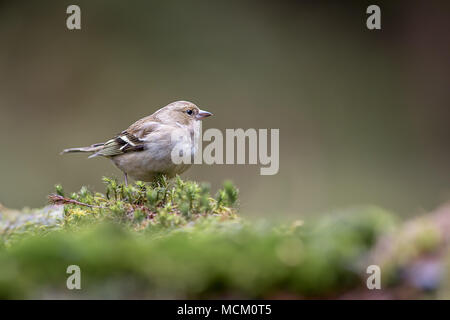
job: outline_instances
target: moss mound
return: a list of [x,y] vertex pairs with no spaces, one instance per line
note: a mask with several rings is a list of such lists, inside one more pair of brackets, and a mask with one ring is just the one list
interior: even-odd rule
[[[373,246],[379,235],[393,228],[395,222],[391,215],[379,209],[371,207],[349,210],[305,223],[301,221],[275,225],[264,221],[250,222],[237,216],[235,207],[237,202],[238,191],[230,182],[225,183],[215,196],[211,196],[207,186],[179,179],[169,182],[163,178],[152,184],[137,182],[127,187],[113,179],[105,178],[106,194],[95,193],[83,187],[79,192],[66,196],[61,186],[56,186],[56,193],[49,196],[56,208],[60,208],[61,214],[53,223],[30,222],[7,230],[3,229],[0,253],[0,298],[15,298],[71,297],[80,298],[217,298],[224,297],[247,298],[306,297],[330,297],[361,283],[359,263],[369,248]],[[78,265],[82,271],[81,290],[68,290],[66,268],[71,265]]]

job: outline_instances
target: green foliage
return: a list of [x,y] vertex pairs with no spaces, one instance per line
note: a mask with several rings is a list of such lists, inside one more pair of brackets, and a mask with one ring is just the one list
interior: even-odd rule
[[219,216],[223,219],[236,219],[235,210],[231,207],[236,203],[238,191],[230,182],[225,183],[223,189],[218,191],[217,198],[210,197],[209,188],[206,184],[200,185],[192,181],[184,181],[178,177],[171,183],[164,176],[160,176],[155,182],[149,184],[139,181],[127,186],[114,179],[103,177],[106,189],[105,195],[93,192],[84,187],[77,193],[73,193],[69,198],[64,198],[61,186],[56,186],[56,194],[51,196],[52,202],[65,204],[64,217],[60,225],[65,228],[77,228],[85,224],[109,222],[117,223],[135,230],[140,231],[152,228],[172,228],[179,227],[209,216]]
[[[127,187],[112,179],[105,178],[106,194],[102,195],[83,188],[69,198],[52,195],[53,202],[65,203],[63,218],[45,233],[33,232],[22,236],[0,249],[0,298],[38,298],[44,296],[90,298],[130,298],[218,298],[222,297],[251,298],[272,298],[287,294],[299,297],[328,297],[360,283],[358,264],[379,235],[396,225],[392,216],[376,208],[360,208],[304,223],[300,221],[274,225],[267,222],[251,222],[237,218],[231,206],[237,203],[237,190],[227,182],[214,199],[209,194],[209,186],[179,179],[169,182],[163,179],[151,185],[138,182]],[[82,291],[70,291],[66,289],[66,267],[73,264],[80,266],[82,273]]]
[[[231,182],[225,182],[222,188],[212,198],[209,185],[183,180],[178,177],[170,182],[162,175],[153,184],[139,182],[126,186],[115,179],[104,178],[105,194],[94,192],[85,187],[67,197],[61,185],[55,186],[56,193],[49,196],[52,203],[61,205],[18,214],[19,220],[9,219],[10,212],[0,211],[0,298],[36,298],[49,297],[100,298],[219,298],[224,297],[247,298],[309,297],[332,298],[365,284],[365,268],[376,261],[383,269],[384,286],[401,281],[398,273],[414,259],[429,252],[435,252],[443,240],[433,223],[427,217],[400,228],[392,215],[376,207],[362,207],[349,209],[312,219],[283,224],[260,221],[248,221],[237,216],[238,191]],[[65,286],[67,277],[66,268],[73,264],[80,266],[82,273],[82,291],[68,291]],[[390,234],[389,249],[379,247],[381,235]]]

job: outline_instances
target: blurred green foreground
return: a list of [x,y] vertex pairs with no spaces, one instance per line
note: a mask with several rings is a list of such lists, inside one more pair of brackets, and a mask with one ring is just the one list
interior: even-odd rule
[[[356,208],[307,221],[295,221],[287,224],[248,221],[240,218],[236,212],[238,190],[229,182],[214,197],[210,195],[208,186],[178,179],[169,183],[163,178],[151,185],[138,182],[127,187],[105,177],[106,194],[94,193],[83,187],[77,194],[65,195],[61,186],[56,186],[56,193],[49,197],[52,205],[40,210],[17,212],[0,207],[0,298],[126,298],[376,298],[449,298],[448,265],[447,229],[450,225],[449,210],[405,223],[398,222],[393,215],[375,207]],[[372,264],[380,265],[382,272],[382,290],[368,290],[366,286],[366,267]],[[81,268],[81,290],[69,290],[66,286],[68,275],[66,270],[72,264]]]

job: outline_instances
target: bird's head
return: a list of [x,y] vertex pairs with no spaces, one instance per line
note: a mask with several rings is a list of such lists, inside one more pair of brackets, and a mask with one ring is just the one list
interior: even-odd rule
[[200,109],[194,104],[190,102],[186,101],[176,101],[162,108],[155,113],[155,117],[162,122],[167,123],[178,123],[182,125],[188,125],[194,123],[212,115],[212,113]]

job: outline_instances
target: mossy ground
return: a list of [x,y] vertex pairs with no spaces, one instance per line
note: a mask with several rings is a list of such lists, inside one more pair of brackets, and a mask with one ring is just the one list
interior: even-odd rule
[[93,193],[84,186],[78,193],[74,193],[66,199],[62,186],[56,185],[56,193],[49,196],[51,202],[58,204],[64,204],[64,218],[62,222],[62,227],[69,228],[77,228],[87,224],[95,224],[109,222],[119,224],[123,227],[138,231],[152,231],[164,229],[165,232],[175,228],[179,228],[202,220],[206,218],[216,218],[220,220],[236,219],[235,206],[237,201],[238,191],[231,182],[225,182],[223,188],[218,191],[215,197],[211,196],[208,184],[201,184],[191,181],[184,181],[179,177],[169,182],[164,176],[160,176],[158,180],[150,184],[139,181],[128,186],[118,183],[116,179],[103,178],[106,188],[105,194]]
[[[177,178],[169,182],[162,176],[157,182],[150,184],[139,182],[126,186],[113,179],[105,178],[105,194],[95,193],[84,187],[78,192],[67,196],[60,185],[50,199],[61,214],[50,222],[44,219],[10,227],[0,228],[0,298],[39,298],[56,297],[79,298],[218,298],[335,297],[352,288],[365,286],[365,262],[370,251],[381,236],[398,228],[398,222],[391,214],[374,207],[355,208],[312,220],[273,224],[267,221],[250,221],[237,216],[238,191],[229,181],[212,197],[207,185]],[[78,265],[81,269],[83,289],[70,291],[66,287],[66,270],[69,265]]]

